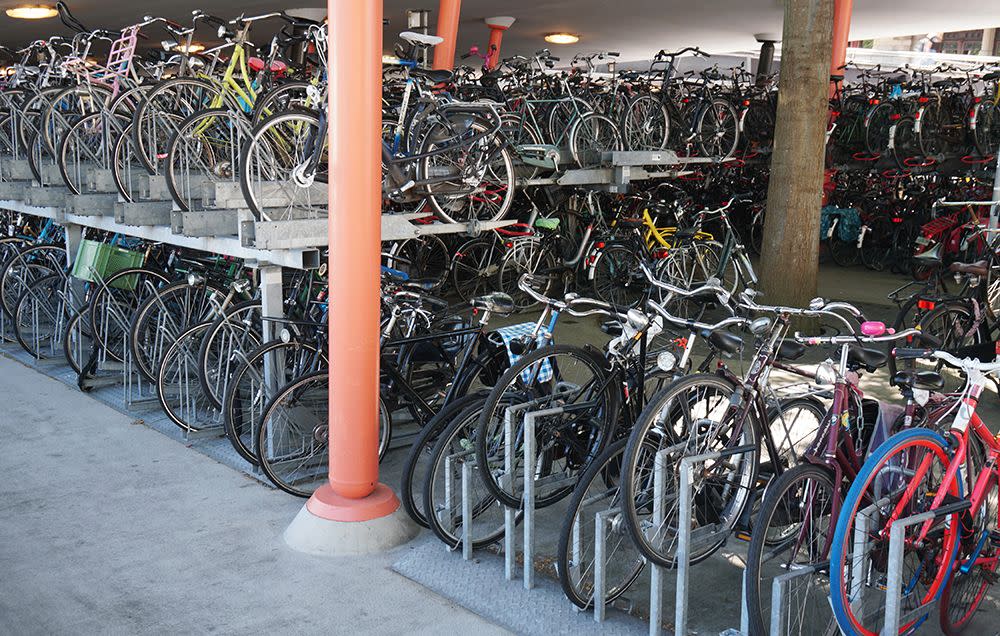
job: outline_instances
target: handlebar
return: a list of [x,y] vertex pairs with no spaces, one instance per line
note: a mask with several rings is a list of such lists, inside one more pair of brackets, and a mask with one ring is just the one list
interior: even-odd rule
[[794,335],[794,340],[802,344],[813,345],[837,345],[859,343],[878,343],[891,342],[923,334],[919,329],[910,328],[900,332],[876,336],[857,335],[820,337],[810,336],[804,336],[797,332]]

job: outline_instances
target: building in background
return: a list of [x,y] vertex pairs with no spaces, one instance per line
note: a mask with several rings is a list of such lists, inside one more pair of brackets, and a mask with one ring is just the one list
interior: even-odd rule
[[[997,37],[997,27],[982,29],[940,33],[933,45],[933,50],[942,53],[955,54],[1000,56],[1000,41]],[[859,48],[867,48],[885,51],[919,51],[931,34],[918,34],[910,36],[902,36],[850,42],[849,46]]]

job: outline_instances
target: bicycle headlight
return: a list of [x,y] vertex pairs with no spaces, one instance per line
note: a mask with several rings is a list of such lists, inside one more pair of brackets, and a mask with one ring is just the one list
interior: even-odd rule
[[187,275],[187,281],[188,285],[193,287],[198,286],[204,283],[205,279],[197,273],[192,272]]
[[659,369],[665,372],[670,372],[677,366],[677,357],[672,352],[664,351],[657,356],[656,364]]
[[283,328],[280,333],[280,340],[284,343],[288,344],[291,340],[291,334],[287,328]]
[[749,327],[752,334],[756,336],[761,336],[769,331],[771,324],[771,320],[767,317],[760,317],[751,321],[750,327]]
[[837,374],[832,361],[826,360],[818,365],[816,370],[815,379],[816,383],[820,385],[830,385],[835,383],[837,378]]

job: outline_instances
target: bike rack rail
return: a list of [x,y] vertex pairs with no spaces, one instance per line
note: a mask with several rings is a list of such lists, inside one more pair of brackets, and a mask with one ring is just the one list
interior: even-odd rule
[[888,548],[888,558],[885,611],[885,621],[882,634],[898,634],[900,625],[912,618],[925,614],[937,605],[941,594],[932,601],[903,612],[904,593],[903,588],[903,564],[906,528],[966,510],[971,507],[971,501],[966,499],[944,505],[939,508],[907,517],[896,521],[892,524]]

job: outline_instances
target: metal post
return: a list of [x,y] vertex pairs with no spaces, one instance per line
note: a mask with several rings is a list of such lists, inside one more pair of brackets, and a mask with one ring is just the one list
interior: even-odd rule
[[[507,492],[513,492],[514,476],[514,425],[518,413],[530,407],[532,403],[525,403],[508,407],[505,412],[504,419],[504,437],[505,449],[503,482]],[[504,507],[504,538],[505,580],[513,580],[516,555],[516,528],[517,510],[510,507]]]
[[908,611],[905,617],[901,617],[903,577],[903,561],[905,545],[905,532],[908,527],[960,512],[971,507],[971,501],[966,499],[944,505],[939,508],[898,520],[892,524],[888,549],[888,560],[886,582],[885,617],[882,634],[898,634],[900,625],[904,620],[908,621],[931,608],[938,599]]
[[472,502],[471,485],[473,480],[472,471],[473,466],[466,457],[462,460],[461,475],[462,482],[461,486],[462,496],[462,545],[463,559],[467,561],[472,559],[472,553],[473,549],[472,542]]
[[689,557],[691,526],[692,487],[693,483],[694,466],[699,457],[686,457],[681,460],[680,471],[678,526],[677,557],[677,577],[675,611],[675,632],[682,635],[687,633],[687,586],[690,561]]
[[434,69],[453,70],[457,40],[457,36],[461,5],[461,0],[440,0],[437,21],[437,35],[445,40],[434,48]]
[[[660,528],[664,522],[665,513],[663,503],[665,489],[667,458],[668,449],[663,449],[656,454],[654,460],[653,515],[653,528]],[[649,630],[650,636],[657,636],[661,630],[662,618],[663,568],[655,563],[650,563],[651,567],[650,592],[650,609]]]
[[[594,621],[601,624],[606,618],[606,564],[606,547],[607,532],[611,518],[621,512],[617,507],[607,510],[598,512],[595,516],[594,582],[593,600],[594,606]],[[574,527],[574,534],[578,533]]]
[[996,161],[992,199],[993,203],[990,208],[989,223],[989,228],[996,228],[1000,227],[1000,147],[996,152]]
[[523,439],[524,461],[523,504],[524,511],[523,526],[523,584],[525,589],[530,591],[534,586],[533,548],[535,512],[535,481],[536,445],[534,420],[537,412],[529,412],[524,416]]
[[349,2],[327,1],[330,31],[328,55],[330,86],[329,217],[329,295],[343,310],[330,312],[328,330],[331,365],[329,375],[329,459],[328,482],[318,488],[305,506],[312,515],[325,520],[356,523],[389,516],[399,508],[399,501],[392,489],[378,481],[379,409],[380,276],[382,180],[381,149],[376,141],[381,136],[383,0],[353,0]]

